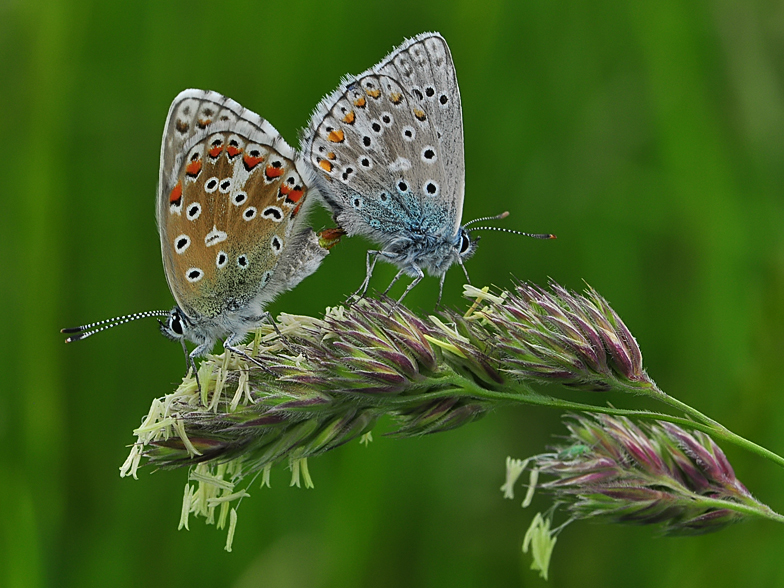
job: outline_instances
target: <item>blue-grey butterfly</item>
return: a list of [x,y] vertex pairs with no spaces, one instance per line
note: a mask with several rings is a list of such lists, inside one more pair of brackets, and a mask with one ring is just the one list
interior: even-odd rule
[[165,277],[177,305],[172,310],[142,312],[62,331],[75,334],[66,341],[78,340],[117,325],[148,316],[165,317],[160,323],[162,334],[185,345],[186,339],[197,345],[188,356],[190,365],[195,368],[194,359],[211,350],[218,339],[225,337],[225,347],[231,349],[267,316],[263,307],[280,293],[287,290],[315,271],[343,231],[328,231],[319,235],[304,225],[306,209],[314,196],[314,171],[298,162],[296,154],[269,122],[230,99],[214,92],[190,89],[178,94],[169,110],[162,142],[156,212]]
[[[316,171],[321,194],[337,223],[350,235],[363,235],[380,245],[380,249],[367,251],[366,278],[358,292],[364,295],[378,257],[398,266],[398,272],[387,290],[404,274],[413,278],[400,300],[423,278],[425,271],[441,278],[439,301],[447,269],[454,263],[461,264],[475,252],[476,242],[469,231],[480,229],[504,230],[491,227],[469,227],[472,223],[461,224],[465,185],[465,169],[461,99],[452,57],[446,41],[437,33],[425,33],[403,43],[375,66],[359,75],[345,77],[337,90],[323,99],[316,108],[302,138],[303,156]],[[529,235],[551,239],[553,235]]]

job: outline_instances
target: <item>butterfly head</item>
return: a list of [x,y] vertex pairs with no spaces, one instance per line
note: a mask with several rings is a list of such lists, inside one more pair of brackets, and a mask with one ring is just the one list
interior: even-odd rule
[[190,322],[178,306],[175,306],[168,314],[164,320],[158,320],[161,333],[170,340],[179,341],[188,337],[190,329]]

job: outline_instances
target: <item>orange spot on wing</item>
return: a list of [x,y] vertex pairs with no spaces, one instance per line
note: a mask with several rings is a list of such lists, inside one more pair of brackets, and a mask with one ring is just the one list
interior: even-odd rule
[[294,189],[289,192],[287,196],[287,200],[294,203],[298,203],[303,196],[304,192],[300,189]]
[[275,167],[271,165],[268,165],[265,172],[267,177],[271,179],[281,176],[284,172],[284,167]]
[[293,218],[297,215],[301,208],[302,204],[302,202],[299,202],[292,212],[291,214],[291,218]]
[[223,149],[223,145],[217,145],[219,146],[212,147],[208,152],[211,158],[216,158],[219,156]]
[[343,119],[343,123],[344,122],[348,124],[353,124],[355,121],[355,114],[353,111],[349,111]]
[[334,130],[329,133],[328,138],[330,142],[337,143],[341,143],[345,140],[344,134],[342,130],[338,129],[339,130]]
[[397,92],[394,92],[389,95],[390,101],[394,104],[399,104],[401,103],[403,98],[402,94]]
[[374,98],[378,98],[381,94],[381,91],[377,89],[376,89],[365,90],[367,94]]
[[175,204],[181,200],[182,194],[182,182],[178,182],[178,183],[171,192],[169,198],[170,204]]
[[366,101],[364,97],[361,97],[354,101],[354,105],[360,108],[364,108],[366,104]]
[[228,148],[227,146],[227,151],[228,155],[232,158],[242,152],[242,149],[236,147],[232,145],[231,144]]
[[328,159],[333,160],[337,159],[336,158],[336,154],[333,152],[328,152],[327,155]]
[[185,169],[186,174],[192,177],[197,177],[202,168],[202,163],[201,158],[197,160],[192,162],[187,165]]
[[423,110],[419,109],[413,109],[413,113],[416,118],[421,121],[424,121],[426,118],[425,112]]
[[243,158],[244,165],[247,171],[249,171],[256,167],[259,163],[263,161],[263,157],[254,157],[250,155],[245,154]]
[[200,129],[204,129],[213,121],[210,119],[200,119],[197,121],[197,125],[198,125]]
[[321,168],[328,172],[332,172],[333,166],[329,161],[325,160],[321,160],[318,164]]
[[285,183],[281,185],[280,189],[280,193],[285,196],[286,195],[288,195],[291,190],[291,187],[287,184]]

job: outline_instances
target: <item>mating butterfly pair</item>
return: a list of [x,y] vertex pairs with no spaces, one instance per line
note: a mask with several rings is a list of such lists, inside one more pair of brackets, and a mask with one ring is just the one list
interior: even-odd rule
[[[76,334],[67,341],[81,339],[113,326],[148,316],[166,317],[160,328],[165,335],[184,344],[186,338],[198,346],[188,355],[191,366],[223,336],[229,350],[265,317],[264,305],[315,271],[341,234],[364,235],[381,246],[367,253],[366,277],[358,292],[364,295],[378,257],[400,268],[390,287],[405,273],[413,278],[400,300],[428,273],[441,277],[441,290],[447,269],[454,263],[462,265],[477,246],[461,219],[465,184],[461,101],[454,66],[446,41],[437,33],[425,33],[405,42],[374,67],[356,77],[346,77],[338,89],[319,103],[302,138],[302,153],[295,152],[268,121],[218,93],[186,89],[172,103],[164,129],[156,210],[165,275],[177,305],[170,311],[145,312],[64,330]],[[307,209],[315,197],[331,209],[340,228],[319,234],[304,226]]]

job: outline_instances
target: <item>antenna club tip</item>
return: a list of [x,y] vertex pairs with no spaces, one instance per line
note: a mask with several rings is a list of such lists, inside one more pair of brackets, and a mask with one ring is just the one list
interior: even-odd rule
[[509,211],[505,211],[499,215],[498,218],[498,219],[502,219],[506,218],[510,215]]

